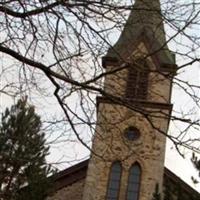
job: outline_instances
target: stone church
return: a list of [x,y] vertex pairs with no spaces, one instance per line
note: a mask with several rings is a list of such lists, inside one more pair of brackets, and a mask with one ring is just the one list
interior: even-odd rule
[[97,120],[95,134],[93,141],[91,158],[67,169],[58,173],[54,181],[54,190],[49,195],[48,200],[154,200],[158,199],[173,200],[200,200],[200,194],[193,189],[168,169],[164,167],[166,136],[168,130],[172,105],[170,102],[172,86],[172,80],[176,72],[175,56],[168,48],[164,29],[159,0],[136,0],[132,10],[120,37],[114,46],[110,48],[105,56],[102,60],[102,64],[107,73],[104,83],[105,96],[97,97]]

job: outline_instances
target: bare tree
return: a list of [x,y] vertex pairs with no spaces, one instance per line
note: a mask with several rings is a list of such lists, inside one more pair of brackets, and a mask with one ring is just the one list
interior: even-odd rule
[[[114,1],[104,0],[78,0],[74,1],[62,0],[2,0],[0,3],[0,45],[1,67],[1,78],[2,82],[0,92],[14,97],[19,95],[28,94],[30,98],[42,98],[47,100],[46,106],[48,110],[49,98],[55,97],[50,104],[57,102],[57,108],[61,114],[57,114],[52,118],[46,118],[47,127],[50,131],[53,126],[55,130],[59,129],[59,135],[53,141],[70,139],[65,134],[68,132],[73,133],[72,140],[75,135],[83,145],[91,151],[89,139],[94,133],[95,120],[96,96],[103,96],[114,102],[123,104],[144,115],[155,129],[160,129],[155,126],[151,120],[151,116],[145,115],[143,110],[137,109],[129,104],[118,95],[103,89],[103,82],[106,76],[110,76],[130,67],[130,63],[125,60],[117,67],[113,70],[107,71],[102,67],[101,59],[109,49],[114,51],[120,57],[120,53],[113,46],[123,29],[128,16],[131,10],[134,9],[132,0]],[[170,0],[170,1],[163,0],[161,3],[162,13],[155,9],[154,12],[159,13],[164,21],[167,36],[165,43],[143,58],[143,62],[151,56],[163,50],[168,44],[177,58],[177,76],[173,79],[173,84],[179,95],[185,95],[183,101],[188,102],[189,106],[183,110],[179,103],[175,104],[171,117],[171,122],[176,124],[171,127],[177,134],[167,136],[175,145],[180,152],[180,145],[196,152],[200,152],[199,141],[200,116],[199,115],[199,92],[200,88],[199,81],[192,78],[185,78],[184,71],[195,73],[199,70],[200,48],[200,40],[198,31],[200,26],[200,4],[197,0],[181,1]],[[171,74],[164,74],[160,71],[157,71],[165,78],[172,78]],[[147,6],[146,11],[152,12],[152,8]],[[133,60],[134,64],[137,66],[136,60]],[[173,128],[176,126],[180,128]]]

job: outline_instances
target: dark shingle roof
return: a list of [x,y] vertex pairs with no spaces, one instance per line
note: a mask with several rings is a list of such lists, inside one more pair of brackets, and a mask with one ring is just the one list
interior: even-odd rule
[[108,50],[106,57],[113,58],[124,59],[128,56],[130,56],[133,51],[137,46],[139,40],[146,38],[148,45],[148,49],[150,54],[156,54],[161,64],[175,64],[175,58],[173,53],[171,53],[167,46],[166,41],[163,20],[160,8],[160,4],[159,0],[155,0],[151,1],[147,0],[136,0],[132,10],[124,28],[117,42],[113,47]]

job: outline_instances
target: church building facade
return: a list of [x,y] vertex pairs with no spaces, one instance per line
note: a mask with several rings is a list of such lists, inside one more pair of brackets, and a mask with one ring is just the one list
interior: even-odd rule
[[109,49],[102,63],[107,73],[105,77],[104,87],[105,95],[101,97],[97,97],[97,120],[95,133],[93,141],[91,158],[59,173],[55,180],[55,191],[50,194],[47,200],[154,200],[158,199],[173,200],[195,200],[200,199],[199,193],[194,190],[164,166],[166,139],[172,108],[172,104],[170,103],[172,86],[172,80],[176,72],[175,55],[171,52],[167,46],[159,0],[136,0],[132,10],[124,28],[116,44]]

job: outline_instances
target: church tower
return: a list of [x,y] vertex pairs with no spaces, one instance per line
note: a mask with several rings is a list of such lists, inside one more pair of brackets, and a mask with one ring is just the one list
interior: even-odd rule
[[126,24],[117,42],[113,47],[109,49],[106,55],[103,59],[103,66],[108,73],[105,78],[104,89],[105,95],[97,98],[97,122],[95,134],[93,140],[92,153],[88,168],[84,192],[83,196],[83,200],[151,200],[157,184],[162,194],[166,136],[168,129],[172,106],[170,103],[172,83],[172,79],[176,69],[175,58],[173,53],[168,49],[165,35],[163,22],[159,0],[136,0]]

